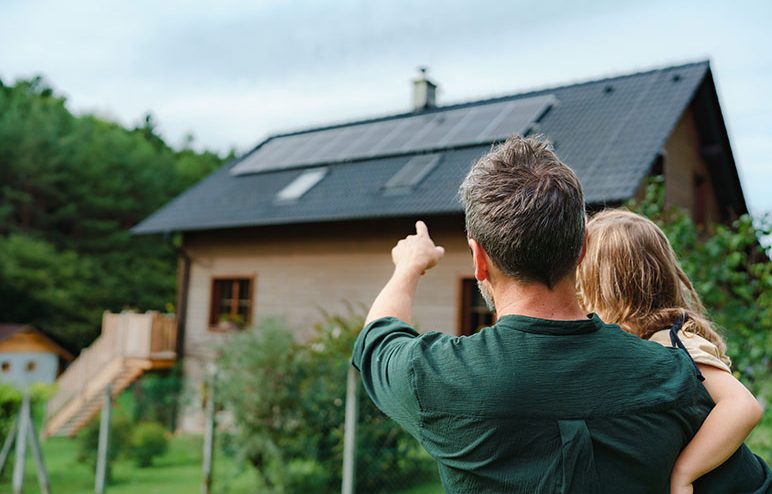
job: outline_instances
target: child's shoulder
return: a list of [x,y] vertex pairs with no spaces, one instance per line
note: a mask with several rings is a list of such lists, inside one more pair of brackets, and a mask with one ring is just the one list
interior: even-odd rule
[[[677,335],[694,361],[699,364],[709,365],[731,373],[731,371],[727,363],[722,360],[719,350],[712,342],[694,333],[681,331]],[[649,340],[668,347],[672,346],[669,330],[661,330],[652,335]]]

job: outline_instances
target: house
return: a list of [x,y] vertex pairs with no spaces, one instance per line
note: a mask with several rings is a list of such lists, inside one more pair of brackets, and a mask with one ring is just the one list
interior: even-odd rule
[[0,382],[23,388],[30,384],[43,383],[49,384],[54,382],[62,369],[75,357],[71,354],[42,331],[29,325],[0,323]]
[[510,134],[542,134],[551,140],[559,156],[574,169],[584,186],[588,206],[616,205],[641,195],[648,176],[663,175],[667,203],[687,208],[697,222],[722,222],[747,212],[709,63],[700,62],[443,107],[435,104],[436,85],[423,74],[414,81],[414,111],[271,136],[242,157],[226,165],[166,205],[133,229],[135,234],[180,232],[183,240],[179,281],[179,354],[184,355],[184,374],[197,383],[216,342],[232,331],[270,315],[281,315],[301,333],[327,312],[346,313],[348,306],[371,303],[392,269],[389,252],[396,240],[413,231],[415,219],[425,219],[436,242],[446,248],[445,260],[421,282],[414,315],[419,327],[462,335],[471,333],[492,318],[477,292],[464,233],[463,214],[456,192],[472,162]]

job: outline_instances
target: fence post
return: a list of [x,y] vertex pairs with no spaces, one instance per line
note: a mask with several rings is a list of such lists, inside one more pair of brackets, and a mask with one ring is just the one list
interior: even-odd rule
[[30,408],[28,406],[27,411],[28,415],[26,420],[28,424],[28,431],[30,439],[30,443],[36,466],[36,470],[41,494],[50,494],[50,483],[43,458],[42,451],[38,437],[31,414]]
[[15,440],[18,423],[18,418],[13,421],[4,442],[2,449],[0,452],[0,477],[3,474],[5,467]]
[[206,425],[203,449],[203,478],[201,490],[202,494],[210,494],[212,483],[212,473],[214,446],[215,404],[216,371],[214,368],[210,368],[209,382],[206,399]]
[[349,365],[347,380],[344,438],[343,466],[342,487],[342,494],[354,494],[356,479],[356,441],[358,418],[358,373],[352,365]]
[[30,400],[28,389],[24,391],[21,411],[18,417],[18,426],[16,440],[16,457],[14,467],[12,483],[13,494],[22,494],[25,467],[26,447],[30,413],[29,414]]
[[100,425],[95,485],[95,494],[104,494],[108,465],[108,460],[109,436],[112,394],[110,383],[104,388],[103,402]]

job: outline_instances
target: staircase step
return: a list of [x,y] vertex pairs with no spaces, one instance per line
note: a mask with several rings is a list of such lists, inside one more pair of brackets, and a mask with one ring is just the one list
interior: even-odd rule
[[[102,392],[97,392],[82,403],[56,430],[49,432],[49,435],[62,436],[73,436],[89,423],[92,418],[97,415],[102,406]],[[110,381],[112,388],[113,397],[115,397],[143,375],[148,370],[148,366],[140,362],[125,361],[123,367],[118,370]]]

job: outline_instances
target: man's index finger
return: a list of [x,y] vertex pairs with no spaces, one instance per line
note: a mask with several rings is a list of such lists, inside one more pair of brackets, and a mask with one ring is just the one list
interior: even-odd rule
[[427,236],[429,235],[427,226],[424,222],[420,220],[416,222],[416,231],[418,235],[422,235]]

